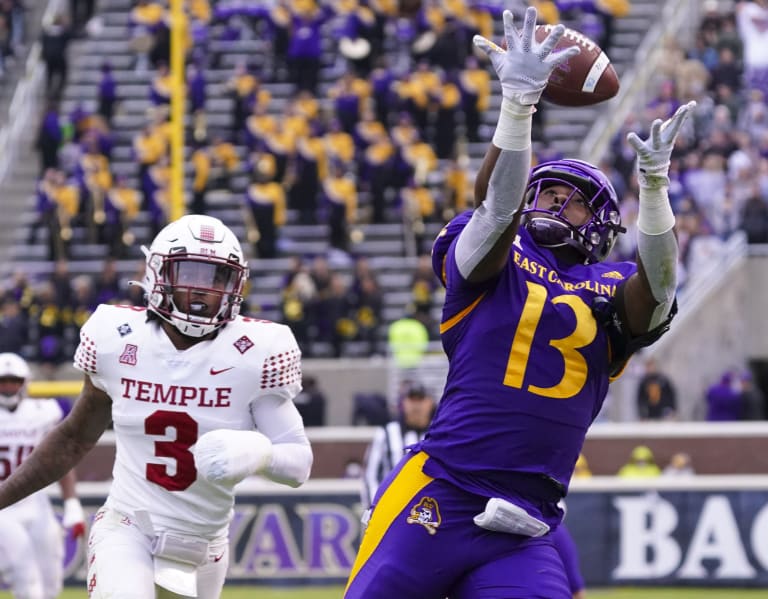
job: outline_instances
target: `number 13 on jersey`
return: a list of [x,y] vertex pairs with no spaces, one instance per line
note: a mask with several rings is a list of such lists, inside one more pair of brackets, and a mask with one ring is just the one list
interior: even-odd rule
[[528,294],[515,333],[508,360],[503,385],[525,390],[533,394],[555,399],[567,399],[579,393],[586,382],[588,371],[587,361],[579,349],[587,346],[595,339],[597,332],[597,324],[589,307],[579,296],[571,294],[558,295],[551,298],[552,304],[566,304],[575,315],[576,323],[574,329],[570,334],[562,338],[553,338],[549,340],[549,345],[558,351],[562,357],[564,364],[563,376],[558,383],[550,387],[541,387],[531,384],[524,387],[524,380],[529,361],[537,357],[531,355],[532,344],[548,297],[547,287],[527,281]]

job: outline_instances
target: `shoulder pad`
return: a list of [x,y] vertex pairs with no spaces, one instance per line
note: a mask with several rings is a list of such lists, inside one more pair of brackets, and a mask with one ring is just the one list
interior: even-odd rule
[[143,307],[124,305],[115,305],[101,304],[81,327],[81,343],[84,335],[95,342],[107,342],[112,339],[121,339],[129,336],[146,321],[148,311]]
[[433,272],[445,287],[444,265],[445,258],[452,243],[469,221],[473,213],[473,210],[468,210],[453,218],[438,234],[433,243],[431,256]]

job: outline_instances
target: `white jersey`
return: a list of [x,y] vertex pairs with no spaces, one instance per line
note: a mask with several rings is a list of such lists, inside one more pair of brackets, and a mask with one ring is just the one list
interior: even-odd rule
[[[61,421],[65,414],[61,405],[55,399],[22,399],[14,411],[0,409],[0,481],[5,480],[15,471],[47,434],[54,427]],[[10,506],[5,510],[38,510],[41,502],[49,502],[45,491],[41,490]]]
[[233,487],[211,483],[198,476],[191,448],[202,434],[216,429],[255,430],[250,407],[262,397],[277,395],[291,400],[301,389],[300,350],[288,326],[242,316],[221,328],[214,339],[200,342],[185,350],[176,349],[157,321],[147,321],[146,309],[130,306],[101,305],[82,327],[74,364],[92,379],[93,384],[111,397],[116,446],[113,482],[107,502],[108,506],[130,515],[139,510],[149,510],[155,530],[172,530],[213,539],[226,533],[234,501]]

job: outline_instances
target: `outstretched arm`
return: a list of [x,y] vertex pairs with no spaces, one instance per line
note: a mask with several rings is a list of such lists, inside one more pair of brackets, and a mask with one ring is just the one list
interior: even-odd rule
[[506,50],[480,36],[475,36],[474,43],[488,55],[500,81],[503,95],[499,118],[493,140],[480,169],[475,184],[475,212],[457,240],[456,255],[457,266],[463,277],[472,282],[481,282],[496,276],[505,266],[518,225],[531,162],[531,134],[532,114],[553,70],[580,51],[576,46],[557,52],[552,52],[565,30],[564,25],[557,25],[542,43],[538,43],[535,38],[537,10],[530,6],[526,11],[522,30],[517,32],[511,11],[503,12]]
[[627,139],[638,154],[638,171],[639,195],[637,273],[628,279],[622,291],[626,321],[633,336],[642,335],[656,328],[668,318],[674,302],[677,280],[678,247],[674,231],[675,219],[668,198],[670,156],[679,130],[696,103],[690,102],[679,108],[671,118],[663,123],[660,118],[653,122],[649,138],[643,142],[635,133],[629,133]]
[[4,483],[0,484],[0,509],[12,504],[64,477],[95,444],[111,421],[111,400],[107,394],[94,386],[89,377],[85,376],[84,387],[70,414],[55,428],[50,432],[22,464]]

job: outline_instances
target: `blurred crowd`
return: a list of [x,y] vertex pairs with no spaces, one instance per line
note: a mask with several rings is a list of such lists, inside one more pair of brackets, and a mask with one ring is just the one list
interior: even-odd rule
[[0,352],[13,352],[36,364],[40,370],[39,379],[54,379],[59,366],[65,362],[70,362],[79,341],[79,329],[100,303],[116,303],[141,304],[141,297],[136,295],[137,287],[128,287],[118,274],[114,261],[108,260],[103,263],[101,273],[95,276],[83,274],[72,277],[67,261],[61,260],[56,263],[51,275],[40,280],[31,280],[23,270],[16,271],[10,281],[5,281],[0,303]]
[[[756,384],[751,370],[745,366],[725,368],[715,379],[710,379],[705,393],[694,410],[695,414],[705,421],[717,421],[765,420],[766,416],[766,398]],[[637,417],[643,421],[677,420],[679,416],[676,389],[671,379],[658,364],[654,356],[645,358],[644,371],[637,384],[636,395]]]
[[[299,223],[328,223],[328,246],[345,252],[358,234],[357,223],[403,222],[415,238],[416,251],[428,251],[424,222],[443,222],[470,204],[472,180],[467,145],[487,139],[481,117],[490,105],[491,77],[484,59],[473,52],[472,37],[478,33],[492,38],[503,2],[427,2],[410,18],[403,18],[397,2],[318,1],[304,0],[257,3],[197,0],[186,5],[187,89],[190,145],[189,210],[204,213],[209,207],[209,191],[231,192],[240,200],[254,256],[268,259],[281,254],[281,232],[291,210]],[[84,28],[96,34],[103,26],[96,15],[84,26],[80,17],[57,16],[45,32],[52,50],[48,67],[50,104],[42,121],[37,146],[42,158],[37,227],[48,229],[50,259],[68,257],[71,243],[107,243],[111,256],[121,257],[134,238],[131,226],[141,212],[150,220],[150,237],[166,223],[169,206],[170,13],[163,1],[135,0],[126,31],[136,70],[150,79],[146,94],[150,104],[144,125],[133,132],[131,143],[136,172],[121,181],[112,168],[113,150],[118,140],[112,122],[122,98],[109,62],[103,62],[95,99],[63,115],[59,101],[67,73],[67,45],[70,35]],[[613,17],[627,13],[627,2],[538,2],[544,20],[576,22],[607,44]],[[228,126],[210,126],[205,104],[212,94],[207,72],[222,68],[223,58],[241,42],[256,42],[263,50],[237,62],[225,84],[215,84],[214,96],[231,98]],[[289,84],[290,97],[274,98],[267,84]],[[92,4],[72,15],[92,14]]]
[[[399,12],[399,3],[380,0],[284,0],[262,3],[197,0],[186,3],[187,65],[189,211],[205,212],[211,208],[211,193],[225,192],[240,202],[252,258],[285,257],[285,224],[328,223],[327,250],[349,254],[348,267],[335,268],[324,255],[295,256],[276,301],[282,321],[290,324],[307,356],[372,355],[386,353],[390,326],[383,314],[382,286],[366,260],[353,254],[363,224],[402,222],[414,238],[416,255],[429,253],[428,223],[441,223],[472,204],[471,146],[489,138],[482,121],[491,99],[491,70],[470,44],[475,32],[494,39],[493,27],[506,3],[499,1],[426,2],[406,19]],[[768,2],[704,2],[704,17],[690,49],[666,39],[667,56],[652,83],[652,101],[629,117],[601,164],[618,190],[627,232],[617,245],[618,258],[634,256],[637,191],[632,150],[624,143],[626,131],[646,129],[654,118],[669,118],[680,104],[695,99],[699,104],[673,155],[670,196],[677,218],[682,283],[736,231],[743,231],[750,243],[768,243],[768,51],[761,23],[768,21]],[[169,206],[170,14],[165,1],[135,0],[126,29],[134,70],[148,79],[146,120],[129,133],[113,125],[124,98],[110,62],[102,62],[92,102],[81,102],[65,113],[61,101],[68,70],[66,58],[69,40],[82,35],[97,36],[103,25],[92,0],[72,0],[69,15],[59,15],[43,29],[50,56],[47,106],[36,137],[41,167],[36,196],[36,217],[26,240],[33,245],[46,230],[47,257],[66,271],[73,244],[103,244],[111,260],[130,257],[129,249],[150,238],[166,223]],[[141,302],[107,277],[77,277],[67,289],[53,280],[26,281],[22,274],[5,284],[3,315],[4,344],[33,361],[53,365],[69,359],[79,325],[98,300]],[[544,22],[568,22],[610,49],[616,21],[630,12],[630,1],[570,1],[535,3]],[[440,293],[425,255],[412,276],[401,317],[423,325],[428,341],[439,338],[434,316]],[[641,418],[665,417],[675,412],[674,394],[662,386],[648,388]],[[19,33],[3,35],[3,26],[23,14],[19,1],[0,0],[0,53]],[[210,99],[230,98],[227,126],[209,124]],[[537,128],[534,161],[557,158],[541,126]],[[113,168],[115,147],[130,145],[133,173]],[[262,50],[231,66],[224,59],[244,43],[257,43]],[[210,69],[232,69],[224,82],[209,83]],[[287,97],[276,97],[274,84],[291,89]],[[510,3],[518,11],[526,2]]]
[[768,243],[768,105],[768,49],[764,26],[768,19],[768,2],[759,0],[755,2],[735,2],[730,10],[721,11],[717,2],[703,2],[705,13],[692,48],[680,47],[676,39],[666,40],[665,59],[659,66],[652,99],[644,109],[632,113],[614,139],[611,150],[601,166],[609,172],[622,201],[623,221],[631,233],[620,238],[619,252],[622,257],[634,256],[634,228],[637,216],[637,183],[634,171],[634,153],[625,140],[627,131],[648,128],[655,118],[667,119],[683,103],[693,100],[697,102],[696,112],[679,138],[672,158],[670,197],[677,219],[677,233],[681,249],[680,280],[683,285],[689,275],[721,251],[724,243],[734,232],[743,231],[749,243]]
[[[324,256],[315,256],[310,263],[299,257],[294,258],[292,267],[285,276],[280,305],[282,321],[291,327],[304,355],[309,357],[349,355],[350,351],[342,351],[350,342],[359,342],[358,355],[386,355],[392,347],[388,347],[387,334],[397,329],[401,320],[386,324],[383,317],[383,292],[376,273],[371,269],[369,261],[364,256],[356,260],[350,277],[332,270]],[[422,329],[425,342],[439,339],[438,323],[434,318],[434,310],[440,303],[440,287],[432,273],[429,256],[422,256],[415,269],[410,275],[409,298],[403,309],[403,317],[413,321]]]
[[[284,275],[280,294],[275,305],[259,305],[247,299],[243,307],[243,313],[257,316],[266,309],[278,308],[281,321],[291,326],[304,355],[308,357],[325,357],[385,355],[390,352],[388,337],[404,319],[412,320],[423,332],[424,344],[439,339],[438,323],[434,317],[435,309],[441,302],[441,288],[432,274],[429,256],[422,256],[409,277],[407,297],[402,308],[402,319],[389,323],[385,322],[383,290],[366,257],[359,257],[349,271],[332,269],[325,255],[311,258],[295,257],[292,266]],[[115,259],[107,258],[101,265],[99,275],[80,274],[73,277],[68,260],[58,260],[50,276],[30,277],[22,270],[17,270],[9,280],[3,282],[0,295],[0,352],[13,352],[42,367],[48,377],[55,378],[56,367],[70,360],[79,341],[79,328],[100,303],[144,305],[141,288],[127,285],[128,280],[119,273]],[[138,261],[133,280],[142,280],[144,264]],[[248,284],[259,285],[258,276]]]

